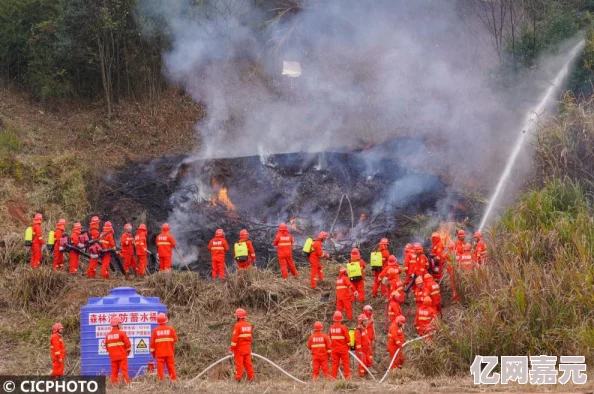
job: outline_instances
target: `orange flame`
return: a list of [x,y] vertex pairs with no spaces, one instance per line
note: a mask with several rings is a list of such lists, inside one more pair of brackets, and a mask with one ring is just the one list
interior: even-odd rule
[[211,206],[216,206],[220,204],[227,208],[228,211],[236,211],[236,206],[232,202],[228,196],[228,192],[227,188],[219,186],[214,177],[211,181],[212,186],[215,190],[218,189],[218,192],[216,196],[212,197],[211,202]]
[[290,218],[289,223],[289,227],[294,230],[298,230],[297,229],[296,219],[294,218]]
[[438,232],[443,243],[446,247],[451,241],[451,232],[455,230],[456,226],[454,222],[448,222],[441,226],[441,227]]

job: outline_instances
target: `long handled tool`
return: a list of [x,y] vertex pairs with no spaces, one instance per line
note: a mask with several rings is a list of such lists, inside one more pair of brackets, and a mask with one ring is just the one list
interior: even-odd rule
[[191,271],[188,265],[183,258],[177,247],[175,247],[175,251],[176,251],[179,257],[182,262],[186,267],[188,271]]

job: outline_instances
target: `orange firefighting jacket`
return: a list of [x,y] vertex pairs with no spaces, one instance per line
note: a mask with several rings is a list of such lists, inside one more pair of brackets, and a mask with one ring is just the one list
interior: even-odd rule
[[379,245],[378,250],[381,252],[382,256],[382,267],[384,270],[387,266],[387,264],[390,254],[390,252],[387,245]]
[[230,352],[231,351],[239,355],[243,355],[251,353],[251,346],[253,331],[252,325],[243,319],[240,319],[234,326],[230,348]]
[[316,331],[310,336],[307,347],[311,352],[313,357],[326,357],[331,351],[331,341],[329,337],[325,334],[319,331]]
[[401,306],[397,301],[391,300],[390,300],[388,309],[388,313],[389,321],[391,322],[395,320],[398,316],[403,315],[402,313]]
[[224,237],[215,237],[209,242],[208,249],[211,253],[211,257],[224,257],[226,253],[229,249],[228,243]]
[[146,231],[142,230],[138,230],[135,237],[134,238],[134,242],[137,256],[143,256],[147,255],[146,249],[148,249],[147,241],[146,236]]
[[348,330],[346,326],[339,322],[334,322],[334,324],[330,327],[329,331],[329,335],[331,340],[331,348],[332,352],[339,353],[347,353],[350,349],[350,338]]
[[65,346],[61,335],[56,332],[51,335],[50,340],[50,353],[52,361],[64,360],[66,356]]
[[130,233],[124,232],[120,240],[121,250],[122,254],[127,254],[129,255],[134,254],[134,236]]
[[273,243],[274,246],[277,246],[277,255],[279,258],[292,257],[292,252],[293,238],[291,234],[287,231],[279,231],[277,234]]
[[129,339],[126,333],[114,326],[111,331],[106,335],[105,340],[106,347],[110,358],[112,361],[116,361],[126,359],[128,355],[131,350],[131,344]]
[[472,259],[472,255],[470,251],[465,251],[459,256],[459,260],[458,263],[460,268],[464,271],[471,271],[474,267],[474,263]]
[[154,329],[153,329],[150,341],[150,352],[155,358],[166,357],[173,357],[175,354],[175,344],[178,339],[175,329],[167,324],[160,324]]
[[486,244],[482,239],[477,242],[477,243],[475,247],[474,260],[479,266],[485,264],[487,259],[487,249]]
[[168,257],[172,257],[172,250],[176,247],[176,243],[174,237],[168,232],[163,231],[157,236],[156,240],[157,252],[159,256]]
[[309,262],[313,265],[319,265],[320,263],[320,259],[323,258],[329,258],[328,254],[323,252],[323,245],[321,241],[317,239],[313,242],[311,252],[309,255]]
[[114,236],[112,231],[110,231],[105,233],[101,233],[100,237],[99,238],[99,242],[103,249],[104,250],[108,249],[115,248],[115,243]]
[[336,294],[337,300],[344,300],[349,299],[350,301],[351,293],[356,290],[349,279],[346,273],[344,274],[339,274],[339,275],[336,281]]
[[[32,225],[33,235],[32,243],[35,243],[43,246],[44,242],[41,228],[41,224],[37,223],[37,224]],[[59,237],[55,239],[59,240]]]
[[376,338],[374,324],[374,320],[372,316],[373,314],[372,312],[364,311],[363,312],[368,319],[368,324],[366,328],[369,341],[374,341]]
[[402,346],[406,341],[402,328],[398,326],[395,322],[392,322],[389,329],[388,336],[388,348],[397,348]]
[[367,334],[367,330],[364,326],[359,325],[355,331],[355,347],[357,353],[368,353],[370,349],[370,342],[369,338]]
[[420,304],[417,308],[414,324],[421,333],[428,327],[429,327],[436,318],[436,312],[435,308],[431,305]]

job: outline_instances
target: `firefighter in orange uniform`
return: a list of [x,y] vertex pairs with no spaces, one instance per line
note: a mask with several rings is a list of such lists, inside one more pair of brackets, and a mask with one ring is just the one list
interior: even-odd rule
[[252,381],[254,378],[254,372],[251,355],[251,346],[253,331],[252,325],[245,320],[247,317],[247,312],[243,309],[239,308],[235,310],[235,315],[237,322],[234,327],[230,349],[230,353],[234,355],[235,365],[236,371],[235,378],[239,383],[243,376],[243,370],[245,367],[248,381]]
[[401,305],[404,300],[403,296],[397,291],[393,291],[391,294],[390,300],[388,308],[388,317],[390,322],[393,322],[397,317],[402,315]]
[[312,377],[314,381],[318,378],[320,369],[322,370],[325,378],[329,378],[330,375],[328,367],[329,363],[329,356],[331,352],[331,341],[329,337],[322,332],[323,328],[323,324],[317,320],[314,324],[314,332],[310,337],[307,345],[312,354]]
[[357,248],[353,248],[350,257],[350,261],[346,265],[348,276],[358,295],[356,297],[353,293],[352,301],[356,301],[363,302],[365,301],[365,286],[364,288],[365,278],[364,270],[366,267],[366,262],[361,258],[359,250]]
[[391,362],[398,350],[398,354],[395,360],[392,365],[391,369],[402,368],[405,360],[405,357],[402,350],[402,346],[406,341],[403,331],[403,328],[406,322],[405,316],[398,316],[391,324],[389,329],[388,336],[388,350],[390,357]]
[[336,309],[341,312],[344,310],[347,316],[348,320],[352,320],[352,309],[351,296],[353,295],[357,298],[357,292],[355,288],[348,278],[347,271],[346,267],[339,267],[339,275],[336,281],[336,299],[337,305]]
[[211,253],[212,275],[212,280],[225,279],[225,272],[226,268],[225,263],[225,255],[229,249],[229,247],[225,237],[224,231],[221,229],[217,229],[215,233],[215,237],[209,242],[208,249]]
[[175,368],[175,344],[178,339],[175,329],[167,324],[168,320],[167,316],[163,313],[159,313],[157,317],[158,326],[154,329],[153,329],[150,341],[150,353],[157,361],[157,375],[160,380],[164,380],[164,370],[166,365],[170,381],[177,381],[177,378]]
[[462,255],[464,251],[464,247],[466,243],[465,238],[466,234],[464,230],[458,230],[457,234],[457,238],[455,242],[455,248],[456,254],[457,256]]
[[134,242],[136,253],[138,260],[138,275],[143,276],[145,275],[145,271],[147,267],[148,241],[147,243],[147,229],[145,224],[140,224],[137,230],[136,234],[134,238]]
[[124,271],[126,276],[130,275],[130,270],[137,272],[136,263],[134,256],[134,237],[131,232],[132,232],[132,225],[127,222],[124,226],[124,232],[121,237],[120,242],[123,259]]
[[424,298],[429,296],[430,292],[428,287],[425,283],[423,276],[419,276],[415,278],[415,285],[414,292],[415,300],[417,304],[417,307],[423,303]]
[[52,361],[52,371],[51,376],[52,378],[61,377],[64,375],[64,369],[66,354],[64,342],[62,337],[63,331],[63,327],[61,323],[56,323],[52,328],[52,334],[50,340],[50,353]]
[[371,305],[366,305],[363,309],[363,313],[368,319],[367,328],[367,332],[368,338],[370,342],[370,357],[374,356],[373,355],[373,351],[374,345],[376,339],[375,326],[373,316],[373,309]]
[[293,259],[292,254],[293,237],[289,232],[286,223],[280,223],[273,245],[277,247],[277,255],[281,270],[281,274],[284,279],[288,279],[288,271],[289,269],[293,277],[297,277],[298,275]]
[[328,233],[323,231],[318,234],[318,236],[314,242],[313,241],[311,252],[309,255],[309,261],[311,266],[310,281],[310,287],[315,290],[317,287],[318,280],[324,280],[324,275],[322,269],[322,265],[320,259],[325,259],[329,258],[329,255],[323,251],[323,243],[328,237]]
[[33,224],[32,228],[33,232],[33,236],[31,244],[31,253],[30,266],[33,268],[39,268],[42,258],[42,246],[44,243],[41,227],[42,222],[43,218],[42,214],[36,213],[33,220]]
[[336,311],[333,316],[333,324],[329,330],[329,334],[331,341],[331,347],[332,369],[331,376],[335,379],[337,378],[338,370],[341,363],[345,379],[350,379],[349,351],[350,347],[350,337],[349,332],[346,326],[342,324],[343,316],[340,311]]
[[55,270],[64,270],[64,250],[60,250],[60,242],[62,238],[65,231],[66,221],[62,218],[58,220],[56,225],[56,229],[54,233],[56,244],[54,247],[54,253],[53,264],[52,268]]
[[432,304],[436,311],[436,312],[440,318],[442,316],[442,312],[440,286],[434,279],[431,274],[425,274],[424,279],[424,284],[423,286],[427,288],[429,292],[429,296],[430,296],[432,300]]
[[430,272],[436,281],[438,281],[442,279],[445,261],[445,249],[439,233],[435,232],[431,235],[432,247],[431,254],[437,265],[437,272]]
[[418,306],[415,319],[415,326],[417,330],[419,337],[433,332],[435,329],[436,312],[432,305],[432,301],[430,297],[426,296],[423,300],[423,302]]
[[112,317],[110,324],[112,328],[105,337],[105,343],[111,362],[111,380],[112,384],[117,384],[120,370],[122,372],[124,383],[129,384],[130,380],[128,372],[128,356],[131,351],[131,343],[126,333],[120,329],[120,325],[121,321],[119,317]]
[[73,275],[78,274],[80,252],[79,251],[81,247],[80,242],[80,236],[82,228],[82,224],[77,222],[73,226],[71,237],[71,244],[75,249],[70,248],[69,253],[69,273]]
[[487,263],[487,249],[486,244],[483,239],[483,234],[478,231],[474,233],[475,246],[474,255],[474,260],[479,267]]
[[[381,270],[374,270],[374,277],[375,277],[372,289],[372,296],[374,297],[378,295],[378,291],[381,287],[381,294],[387,297],[388,290],[388,286],[387,286],[380,282],[382,278],[380,276],[383,271],[387,268],[388,264],[388,260],[390,256],[390,252],[388,248],[389,242],[387,238],[382,238],[378,246],[378,250],[382,256],[382,265]],[[374,269],[374,267],[371,268]]]
[[473,260],[472,251],[472,245],[468,243],[464,245],[464,248],[462,253],[459,257],[459,259],[458,263],[461,270],[465,272],[469,272],[473,270],[475,264]]
[[172,234],[170,234],[170,227],[168,223],[164,223],[162,226],[162,232],[157,236],[156,241],[157,250],[159,261],[160,271],[168,271],[171,269],[172,255],[173,255],[172,250],[176,247],[176,243],[174,238]]
[[397,260],[395,256],[391,255],[388,259],[387,267],[380,273],[379,278],[382,282],[387,287],[388,291],[387,300],[389,301],[392,292],[396,291],[400,292],[404,296],[403,284],[400,275],[401,271]]
[[[99,238],[100,234],[99,231],[99,227],[100,221],[98,216],[93,216],[90,221],[89,230],[90,239],[89,244],[89,254],[92,254],[94,256],[98,256],[98,253],[91,253],[93,252],[97,252],[97,246],[92,246],[99,242]],[[96,268],[99,262],[99,258],[89,257],[89,266],[87,270],[87,277],[92,278],[96,277]]]
[[[356,355],[359,359],[367,368],[371,367],[372,362],[370,355],[370,342],[367,333],[367,329],[368,317],[364,314],[360,314],[358,317],[358,326],[355,332],[355,349]],[[365,369],[361,363],[357,362],[358,368],[359,376],[364,377],[366,373]]]
[[[251,267],[256,262],[256,256],[255,251],[252,243],[249,239],[249,234],[246,229],[242,229],[239,235],[238,246],[236,245],[234,252],[236,261],[239,269],[247,269]],[[242,244],[246,244],[244,248]]]
[[109,271],[113,250],[115,250],[115,243],[114,234],[111,222],[107,221],[103,225],[103,230],[99,237],[99,242],[102,246],[101,269],[101,276],[106,279],[110,278]]

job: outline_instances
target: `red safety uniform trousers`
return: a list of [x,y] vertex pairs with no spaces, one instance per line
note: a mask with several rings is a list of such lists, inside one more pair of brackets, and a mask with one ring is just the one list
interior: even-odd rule
[[346,314],[348,320],[352,320],[352,303],[350,299],[337,299],[337,305],[336,310],[341,311],[342,313],[343,309]]
[[299,276],[298,275],[294,262],[292,257],[278,257],[279,262],[281,271],[281,274],[284,279],[288,279],[288,270],[290,270],[291,274],[295,277]]
[[381,280],[379,279],[379,275],[380,275],[382,271],[373,271],[374,273],[374,277],[375,277],[372,289],[372,295],[377,297],[378,291],[381,287],[381,294],[385,296],[389,295],[388,294],[388,286],[381,284]]
[[328,368],[329,364],[328,359],[328,355],[323,355],[325,356],[314,356],[312,359],[312,376],[313,380],[318,378],[320,369],[321,369],[325,377],[328,378],[330,377],[329,369]]
[[128,360],[129,359],[125,358],[121,360],[111,360],[111,381],[114,385],[118,383],[118,376],[120,371],[126,384],[130,384],[130,380],[128,372]]
[[165,365],[167,368],[168,373],[171,381],[177,381],[177,377],[175,368],[175,364],[174,357],[170,356],[171,357],[160,357],[156,358],[157,364],[157,375],[160,380],[164,380],[164,375]]
[[133,253],[124,253],[126,254],[122,254],[123,260],[124,270],[126,273],[130,273],[130,269],[132,269],[132,271],[137,272],[137,266],[135,258]]
[[31,255],[30,264],[32,268],[39,268],[42,257],[42,245],[39,243],[33,242],[31,246]]
[[332,374],[331,372],[332,377],[336,379],[338,372],[339,365],[341,362],[345,379],[350,379],[350,373],[349,356],[348,351],[344,352],[338,352],[332,351],[331,355],[332,361]]
[[79,255],[77,252],[73,251],[69,251],[69,273],[71,274],[75,274],[78,272],[79,266]]
[[217,279],[217,277],[221,279],[225,279],[225,271],[226,269],[224,256],[216,256],[218,257],[213,256],[211,259],[212,269],[212,278],[213,280]]
[[160,271],[170,270],[171,268],[172,256],[165,256],[159,255],[159,267]]
[[96,275],[96,268],[99,262],[99,260],[90,258],[89,261],[89,266],[87,270],[87,277],[92,278],[94,278]]
[[57,361],[59,360],[54,360],[52,366],[51,378],[52,377],[56,377],[63,376],[64,374],[64,365],[65,365],[64,361],[62,362]]
[[144,277],[147,266],[147,255],[139,255],[138,257],[137,255],[138,261],[138,269],[137,274]]
[[324,275],[322,269],[322,264],[320,263],[310,263],[311,267],[310,278],[310,287],[314,290],[317,286],[318,280],[324,280]]
[[364,279],[361,280],[356,282],[352,282],[352,284],[355,288],[358,293],[358,296],[356,300],[353,293],[351,300],[354,301],[364,302],[365,300],[365,286],[364,288],[365,283]]
[[110,275],[109,273],[111,258],[111,253],[105,253],[101,258],[101,277],[107,279],[109,279]]
[[402,367],[406,358],[402,350],[402,346],[394,345],[388,345],[388,350],[390,357],[390,362],[393,358],[395,353],[400,349],[393,364],[391,369]]
[[238,382],[243,378],[243,373],[244,367],[247,374],[247,379],[251,381],[254,379],[254,370],[251,356],[251,352],[242,354],[235,352],[234,357],[236,373],[235,378]]

